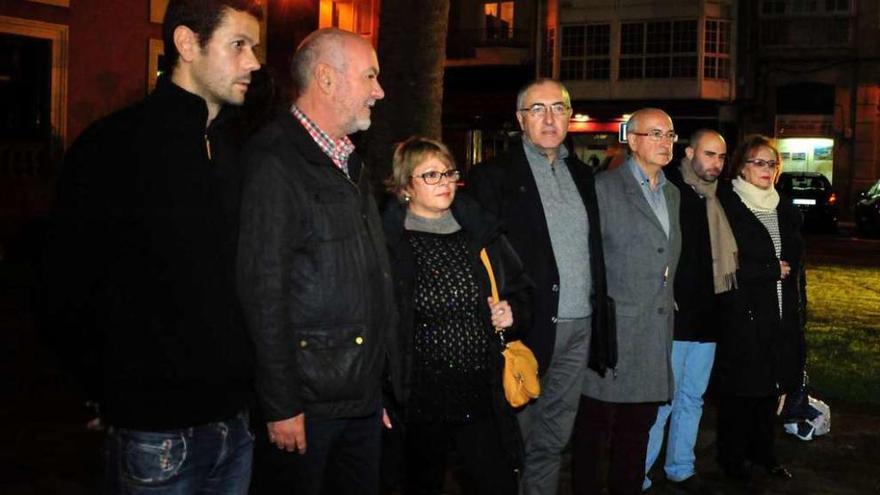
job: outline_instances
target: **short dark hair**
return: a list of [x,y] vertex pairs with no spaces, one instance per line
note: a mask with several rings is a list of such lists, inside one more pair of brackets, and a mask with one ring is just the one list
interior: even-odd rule
[[688,146],[696,150],[697,145],[702,138],[706,135],[713,134],[722,138],[723,139],[721,133],[713,129],[705,128],[700,128],[691,134],[688,142]]
[[164,17],[163,26],[164,57],[166,70],[173,72],[179,58],[179,53],[174,43],[173,35],[177,27],[184,26],[191,30],[197,35],[199,46],[204,47],[209,41],[223,18],[227,9],[249,13],[258,20],[262,20],[263,12],[260,0],[170,0]]
[[758,134],[753,134],[745,137],[744,141],[735,149],[728,173],[728,179],[734,179],[739,177],[745,165],[748,158],[752,151],[762,147],[766,147],[774,153],[776,161],[781,164],[780,154],[777,147],[773,143],[771,139],[765,136]]

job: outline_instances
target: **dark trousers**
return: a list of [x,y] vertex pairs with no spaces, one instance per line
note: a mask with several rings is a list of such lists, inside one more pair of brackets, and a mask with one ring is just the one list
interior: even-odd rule
[[492,418],[470,424],[456,425],[441,423],[410,423],[406,429],[406,495],[438,495],[442,493],[446,470],[451,448],[456,451],[463,467],[460,479],[462,493],[468,495],[515,495],[517,491],[516,478],[502,445],[499,431]]
[[724,470],[741,469],[747,459],[758,466],[771,467],[778,465],[774,444],[776,421],[777,397],[746,397],[720,396],[718,406],[717,445],[718,451],[718,462]]
[[597,495],[602,493],[599,467],[604,453],[609,452],[608,491],[609,495],[636,495],[640,493],[644,478],[646,451],[650,429],[657,417],[659,403],[612,403],[581,396],[579,408],[575,422],[572,453],[573,491],[576,495]]
[[306,414],[306,453],[302,454],[280,450],[268,442],[265,425],[261,426],[255,460],[251,494],[340,495],[376,495],[379,490],[379,469],[381,450],[381,411],[374,414],[361,418],[309,419]]

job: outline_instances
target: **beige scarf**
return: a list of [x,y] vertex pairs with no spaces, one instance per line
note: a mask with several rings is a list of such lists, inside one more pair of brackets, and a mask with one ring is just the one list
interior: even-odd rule
[[743,202],[750,210],[765,211],[775,211],[779,203],[780,199],[778,192],[772,187],[765,189],[760,188],[752,184],[741,178],[737,178],[732,181],[734,192],[740,197]]
[[694,170],[690,160],[686,157],[682,159],[680,168],[684,182],[692,187],[695,191],[706,199],[706,206],[712,256],[715,294],[726,292],[737,287],[736,272],[738,265],[737,254],[738,250],[735,238],[724,211],[716,196],[717,181],[707,181],[698,176]]

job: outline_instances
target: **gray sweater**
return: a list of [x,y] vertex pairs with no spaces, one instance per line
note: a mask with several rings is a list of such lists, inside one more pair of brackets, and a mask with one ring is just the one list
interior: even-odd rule
[[542,204],[560,280],[558,314],[559,319],[587,318],[591,313],[590,301],[591,279],[590,256],[588,239],[589,225],[583,201],[564,161],[569,154],[563,144],[559,149],[553,163],[524,136],[523,143],[526,157],[535,180]]

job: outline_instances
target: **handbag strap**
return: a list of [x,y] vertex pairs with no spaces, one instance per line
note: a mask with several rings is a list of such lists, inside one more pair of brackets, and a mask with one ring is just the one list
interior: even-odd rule
[[[497,303],[500,299],[496,281],[493,269],[487,253],[486,249],[482,248],[480,252],[480,258],[486,270],[488,275],[493,303]],[[500,337],[502,346],[506,345],[503,334],[505,329],[500,328],[496,328],[496,332]]]
[[489,282],[490,282],[491,294],[494,303],[496,303],[500,300],[496,282],[493,269],[486,250],[485,248],[482,248],[480,252],[480,257],[483,264],[488,274]]

